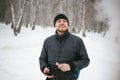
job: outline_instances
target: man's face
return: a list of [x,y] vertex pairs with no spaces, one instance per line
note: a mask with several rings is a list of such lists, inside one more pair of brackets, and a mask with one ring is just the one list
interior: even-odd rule
[[55,27],[57,31],[62,32],[66,32],[64,31],[68,30],[68,25],[67,20],[63,19],[58,19],[55,24]]

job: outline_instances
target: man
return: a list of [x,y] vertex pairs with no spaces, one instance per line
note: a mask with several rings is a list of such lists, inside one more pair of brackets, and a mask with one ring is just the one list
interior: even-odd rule
[[74,35],[70,33],[69,33],[68,29],[69,25],[69,21],[67,17],[63,14],[59,14],[55,17],[54,22],[54,26],[56,29],[56,33],[53,35],[47,38],[44,42],[40,58],[39,59],[40,64],[40,68],[43,73],[47,78],[47,80],[77,80],[79,73],[80,70],[88,66],[88,65],[90,61],[88,56],[87,53],[86,49],[83,42],[81,38]]

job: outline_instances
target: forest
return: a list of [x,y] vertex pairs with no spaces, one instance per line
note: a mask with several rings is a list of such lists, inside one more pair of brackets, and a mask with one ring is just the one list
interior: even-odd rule
[[70,32],[76,33],[80,33],[80,31],[85,38],[86,36],[86,32],[95,32],[99,33],[103,32],[104,33],[103,35],[104,37],[107,31],[108,31],[110,26],[109,23],[109,17],[105,14],[104,13],[102,5],[100,5],[101,0],[0,0],[0,21],[1,23],[5,23],[6,25],[11,24],[11,29],[13,29],[14,35],[17,36],[20,32],[22,27],[25,26],[26,28],[29,27],[33,30],[35,29],[36,25],[38,25],[44,28],[51,27],[53,27],[53,22],[54,18],[57,14],[62,13],[66,15],[68,17],[70,25]]

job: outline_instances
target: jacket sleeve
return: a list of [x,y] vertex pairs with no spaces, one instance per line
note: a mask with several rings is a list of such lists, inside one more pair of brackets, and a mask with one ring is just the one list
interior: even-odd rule
[[78,57],[77,61],[75,61],[73,62],[75,69],[76,70],[80,70],[88,66],[90,61],[90,60],[87,53],[85,46],[82,39],[79,40],[79,45],[78,46],[79,48]]
[[47,52],[47,44],[46,39],[43,45],[43,46],[40,57],[39,58],[40,69],[43,73],[43,69],[46,67],[48,67],[47,63],[48,59]]

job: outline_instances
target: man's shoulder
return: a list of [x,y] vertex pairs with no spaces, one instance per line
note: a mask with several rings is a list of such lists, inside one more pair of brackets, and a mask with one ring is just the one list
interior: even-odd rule
[[82,38],[74,34],[70,34],[71,38],[74,39],[78,40],[82,40]]
[[55,33],[54,35],[52,35],[46,38],[45,41],[48,41],[54,38],[55,37]]
[[72,43],[76,43],[79,44],[83,43],[83,39],[77,35],[73,34],[71,34],[71,36],[70,40],[74,42]]

